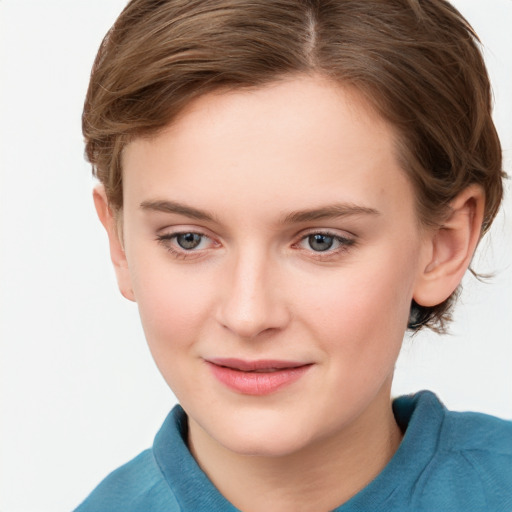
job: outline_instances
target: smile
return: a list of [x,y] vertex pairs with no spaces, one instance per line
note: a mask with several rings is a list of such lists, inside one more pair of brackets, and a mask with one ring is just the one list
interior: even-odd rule
[[234,391],[242,394],[259,396],[270,394],[282,388],[295,382],[305,375],[312,365],[311,363],[305,363],[285,361],[272,361],[268,360],[260,361],[247,361],[235,359],[213,359],[206,361],[215,378],[224,385]]

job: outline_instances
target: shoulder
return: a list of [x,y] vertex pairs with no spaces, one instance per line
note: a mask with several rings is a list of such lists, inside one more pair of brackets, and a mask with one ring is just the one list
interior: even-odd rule
[[442,509],[451,510],[448,506],[451,502],[465,503],[465,510],[511,511],[512,507],[512,422],[481,413],[448,411],[432,393],[426,399],[431,402],[429,410],[439,415],[439,428],[436,446],[421,478],[423,492],[428,494]]
[[[495,417],[479,413],[447,412],[442,431],[443,436],[440,448],[440,459],[444,459],[443,454],[452,461],[452,471],[457,469],[471,475],[475,486],[479,487],[487,505],[487,510],[512,510],[512,422],[503,420]],[[500,503],[506,503],[506,508],[497,508]]]
[[146,450],[130,461],[109,474],[93,491],[74,512],[147,512],[159,510],[165,510],[172,512],[180,510],[176,501],[162,475],[151,450]]
[[481,452],[493,456],[497,456],[502,455],[506,457],[512,457],[512,422],[482,413],[446,411],[443,429],[445,440],[445,448],[466,452]]

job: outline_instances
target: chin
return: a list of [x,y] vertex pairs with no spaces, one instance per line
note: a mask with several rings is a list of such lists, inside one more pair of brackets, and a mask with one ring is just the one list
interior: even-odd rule
[[284,417],[279,414],[266,415],[262,414],[257,417],[238,418],[232,423],[224,427],[217,425],[214,431],[209,433],[220,445],[232,452],[241,455],[257,457],[282,457],[289,456],[302,450],[314,442],[311,434],[307,429],[303,421],[299,421],[292,416]]
[[224,446],[228,450],[239,455],[253,457],[272,458],[287,457],[299,452],[309,443],[303,439],[291,438],[285,435],[270,435],[256,436],[243,436],[239,437],[232,436],[224,442],[220,441]]

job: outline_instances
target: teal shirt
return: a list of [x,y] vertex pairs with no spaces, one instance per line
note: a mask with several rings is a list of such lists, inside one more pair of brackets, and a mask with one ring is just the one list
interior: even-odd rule
[[[402,443],[392,459],[373,481],[346,503],[336,508],[335,512],[512,512],[512,423],[479,413],[449,412],[432,392],[423,391],[414,395],[400,397],[393,402],[393,410],[398,424],[405,433]],[[177,405],[170,413],[155,438],[153,447],[107,476],[75,512],[233,512],[238,510],[222,496],[198,466],[186,446],[187,418],[182,408]]]

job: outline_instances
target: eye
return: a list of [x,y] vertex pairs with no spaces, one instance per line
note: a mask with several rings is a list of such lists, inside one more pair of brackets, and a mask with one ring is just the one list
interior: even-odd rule
[[173,255],[178,258],[184,259],[186,258],[197,257],[205,253],[204,251],[218,246],[218,243],[211,239],[211,238],[204,234],[192,231],[181,231],[183,232],[165,233],[157,236],[157,241],[162,245]]
[[316,251],[322,252],[331,249],[335,242],[335,237],[325,234],[312,234],[307,237],[307,242],[310,248]]
[[203,236],[196,233],[179,233],[181,234],[174,235],[176,242],[181,248],[185,250],[189,250],[196,249],[201,243]]
[[305,236],[298,242],[297,246],[301,249],[316,253],[325,253],[331,255],[339,253],[355,243],[355,240],[350,238],[344,237],[337,234],[326,232],[313,232],[315,233],[310,233]]

